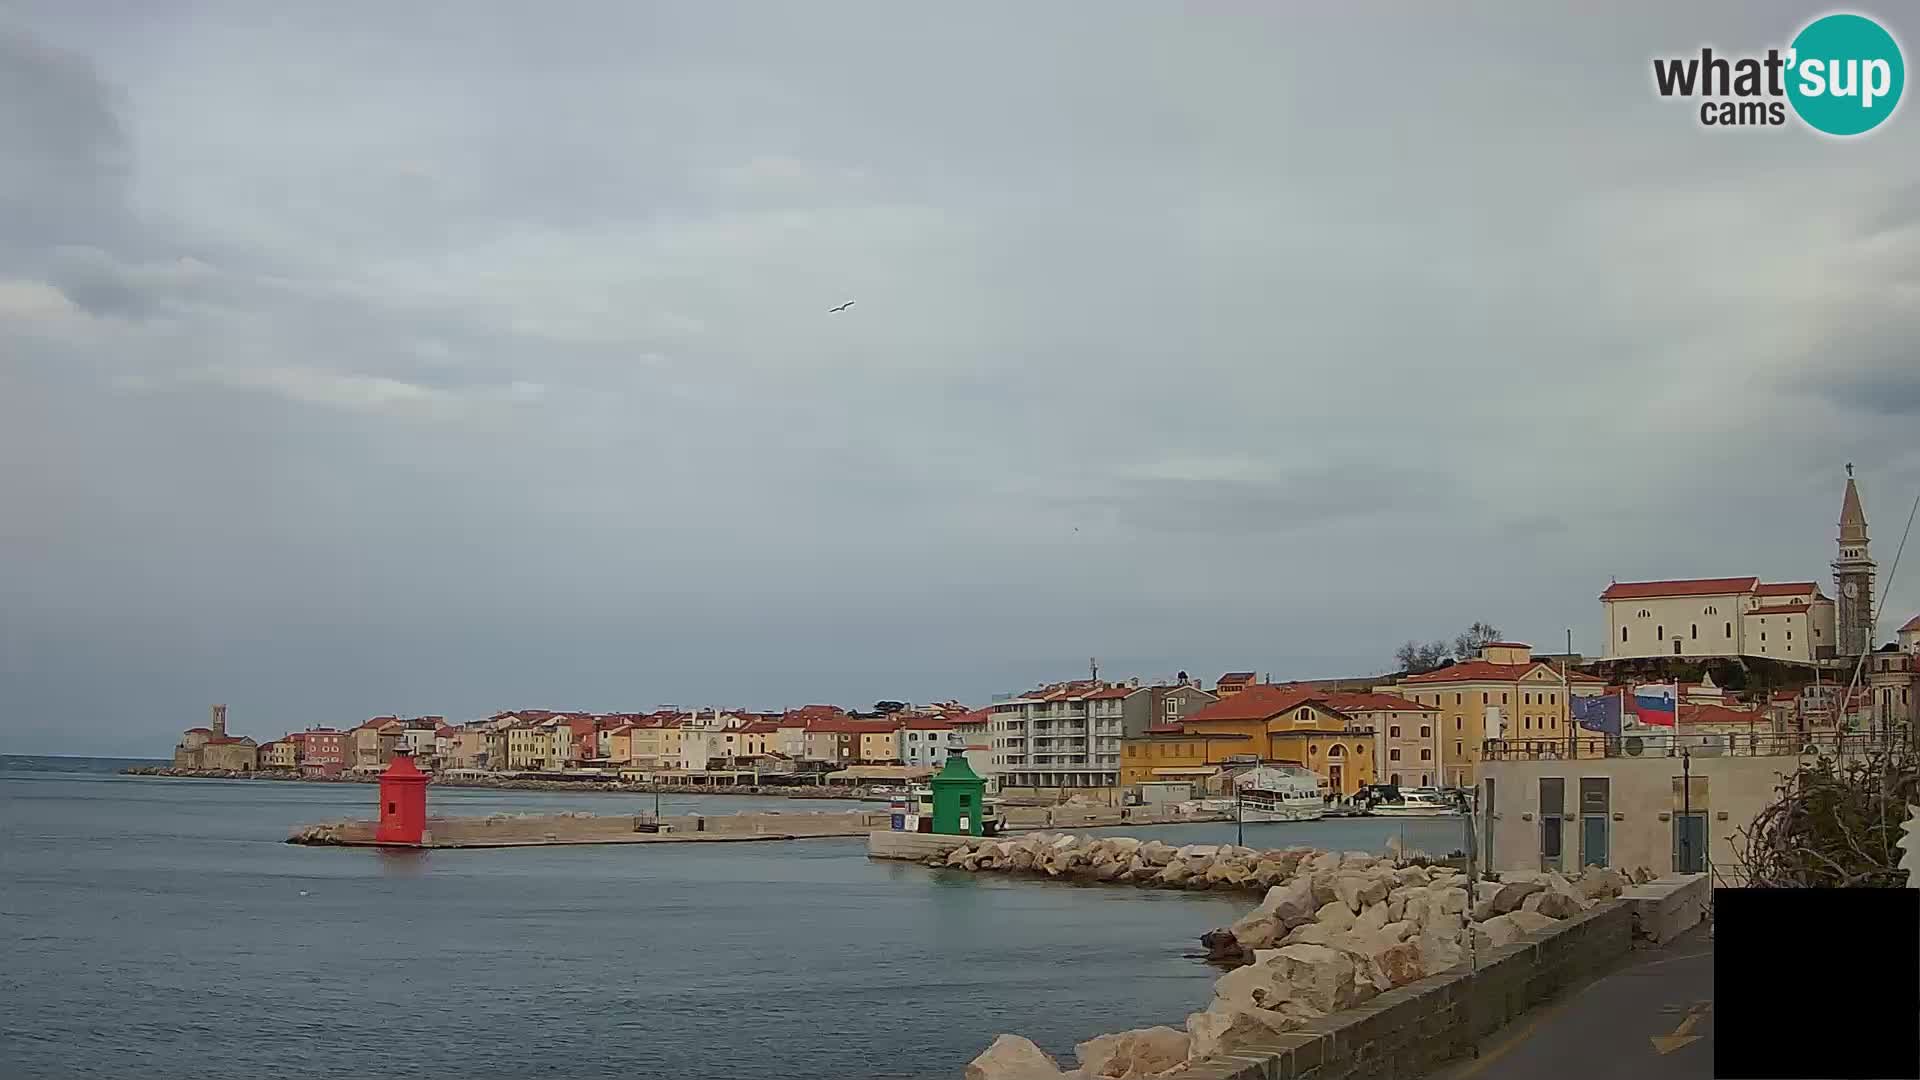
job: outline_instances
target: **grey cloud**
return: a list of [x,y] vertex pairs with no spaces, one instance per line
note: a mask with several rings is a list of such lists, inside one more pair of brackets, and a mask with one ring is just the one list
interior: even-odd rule
[[1920,477],[1911,446],[1914,247],[1911,139],[1838,146],[1790,130],[1716,139],[1647,88],[1647,58],[1714,44],[1765,47],[1804,18],[1788,4],[1693,7],[1598,25],[1503,8],[1182,12],[1152,3],[976,8],[937,23],[887,2],[762,8],[607,3],[573,21],[477,1],[452,25],[423,7],[365,2],[301,7],[271,22],[215,5],[151,4],[110,18],[87,5],[25,2],[0,51],[0,457],[34,467],[0,471],[0,739],[30,750],[53,744],[17,717],[52,715],[125,749],[159,750],[213,697],[272,724],[349,720],[389,708],[462,714],[541,701],[627,708],[662,700],[758,703],[989,694],[1103,659],[1152,671],[1258,668],[1281,675],[1373,670],[1393,643],[1483,616],[1518,634],[1588,633],[1604,577],[1724,572],[1818,577],[1829,555],[1840,462],[1874,480],[1871,514]]

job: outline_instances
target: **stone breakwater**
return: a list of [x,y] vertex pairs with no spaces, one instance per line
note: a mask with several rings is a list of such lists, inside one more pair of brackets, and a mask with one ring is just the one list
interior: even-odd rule
[[1153,841],[1045,833],[1004,840],[973,840],[925,864],[974,872],[1022,873],[1156,888],[1240,890],[1262,894],[1261,901],[1232,925],[1202,936],[1210,956],[1240,965],[1217,980],[1211,1002],[1187,1018],[1184,1027],[1158,1026],[1100,1036],[1076,1045],[1077,1066],[1067,1071],[1025,1037],[1004,1033],[966,1067],[966,1080],[1118,1080],[1178,1076],[1198,1063],[1355,1006],[1383,993],[1450,969],[1577,915],[1653,875],[1592,867],[1579,875],[1513,873],[1471,883],[1458,868],[1419,860],[1298,848],[1270,850],[1208,845],[1171,846]]

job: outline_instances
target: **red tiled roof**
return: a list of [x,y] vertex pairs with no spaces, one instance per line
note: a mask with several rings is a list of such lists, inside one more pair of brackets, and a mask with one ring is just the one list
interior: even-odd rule
[[1615,582],[1599,596],[1603,600],[1616,600],[1715,595],[1752,592],[1758,584],[1758,577],[1743,577],[1708,579],[1687,579],[1641,582]]
[[1915,617],[1901,627],[1898,632],[1902,633],[1911,632],[1920,632],[1920,615],[1916,615]]
[[1368,692],[1330,692],[1323,695],[1329,707],[1343,711],[1405,711],[1438,712],[1437,708],[1394,695]]
[[824,718],[809,723],[805,729],[810,732],[821,732],[841,734],[881,734],[890,733],[900,730],[902,723],[887,719],[875,720],[861,720],[849,718]]
[[1522,648],[1531,649],[1531,645],[1526,643],[1507,641],[1497,641],[1488,643],[1483,647],[1502,648]]
[[1216,685],[1226,685],[1252,683],[1256,676],[1256,672],[1230,672],[1224,674],[1217,680]]
[[455,737],[460,733],[458,729],[451,726],[444,726],[436,730],[436,737]]
[[206,727],[192,727],[194,728],[185,729],[185,733],[197,733],[212,734],[211,729]]
[[967,712],[948,718],[951,725],[984,723],[990,719],[992,710],[989,706]]
[[1179,722],[1149,726],[1145,730],[1147,734],[1182,734],[1185,730]]
[[953,720],[947,717],[925,716],[920,716],[908,720],[904,726],[910,730],[949,730],[952,726]]
[[770,721],[758,720],[748,723],[739,729],[742,733],[759,734],[769,734],[776,733],[782,728],[779,723]]
[[[1481,660],[1473,660],[1458,663],[1427,673],[1406,677],[1403,682],[1422,684],[1441,684],[1455,682],[1516,682],[1538,668],[1544,668],[1557,680],[1561,673],[1559,669],[1544,661],[1534,660],[1516,664],[1499,664]],[[1566,674],[1569,684],[1604,684],[1607,680],[1581,672],[1573,671]]]
[[1818,586],[1813,582],[1789,582],[1787,583],[1763,583],[1758,585],[1755,591],[1760,596],[1798,596],[1818,592]]
[[1138,687],[1116,685],[1107,687],[1084,696],[1088,700],[1123,699],[1138,691]]
[[1275,684],[1253,684],[1236,694],[1208,704],[1185,718],[1188,722],[1211,720],[1267,720],[1312,700],[1325,707],[1325,693],[1313,689]]
[[1751,615],[1792,614],[1807,613],[1812,605],[1806,602],[1797,602],[1756,608],[1744,614]]

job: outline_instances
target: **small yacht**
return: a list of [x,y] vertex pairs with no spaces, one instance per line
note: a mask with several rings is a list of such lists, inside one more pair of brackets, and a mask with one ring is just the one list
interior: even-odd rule
[[1372,804],[1369,813],[1374,816],[1401,817],[1454,815],[1461,812],[1457,802],[1448,798],[1435,788],[1407,788],[1399,790],[1399,799],[1390,797]]

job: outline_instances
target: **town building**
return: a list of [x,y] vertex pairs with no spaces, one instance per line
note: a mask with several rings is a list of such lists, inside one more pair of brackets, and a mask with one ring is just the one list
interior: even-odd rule
[[964,755],[975,773],[986,780],[990,791],[999,791],[999,773],[998,756],[994,749],[992,729],[993,721],[993,710],[989,707],[964,712],[951,718],[952,729],[965,749]]
[[1912,654],[1920,654],[1920,615],[1917,615],[1901,627],[1897,634],[1897,640],[1900,650]]
[[[1480,847],[1485,866],[1496,871],[1576,871],[1587,865],[1646,867],[1655,873],[1710,872],[1717,884],[1740,885],[1741,834],[1777,796],[1781,778],[1797,769],[1807,738],[1794,734],[1714,735],[1694,732],[1673,740],[1671,746],[1646,738],[1639,753],[1572,761],[1545,749],[1495,748],[1479,766]],[[1866,737],[1850,736],[1822,741],[1818,752],[1846,756],[1864,750]]]
[[1122,782],[1131,788],[1148,782],[1190,781],[1201,791],[1219,787],[1219,778],[1227,768],[1261,763],[1298,765],[1316,774],[1329,794],[1349,795],[1377,779],[1375,738],[1360,720],[1328,705],[1327,696],[1315,688],[1257,683],[1201,709],[1179,722],[1151,727],[1143,736],[1124,740]]
[[1920,722],[1920,656],[1890,643],[1886,648],[1866,656],[1863,675],[1871,710],[1871,730],[1884,732],[1901,731],[1911,733]]
[[1214,693],[1216,698],[1225,698],[1241,692],[1258,682],[1256,672],[1230,672],[1222,675],[1216,682]]
[[226,726],[227,706],[221,704],[211,706],[211,726],[186,729],[174,751],[173,764],[175,768],[243,772],[253,772],[259,767],[258,747],[251,737],[229,735]]
[[1000,778],[1001,790],[1096,789],[1118,786],[1125,698],[1135,689],[1093,680],[1077,680],[1044,687],[992,704],[991,736],[995,759],[993,768]]
[[943,768],[948,757],[956,750],[965,751],[967,744],[964,737],[954,726],[951,718],[940,716],[917,716],[907,720],[898,735],[899,759],[905,766]]
[[1703,658],[1760,657],[1809,664],[1835,656],[1836,608],[1813,582],[1765,583],[1750,577],[1612,583],[1600,596],[1605,612],[1607,642],[1603,658],[1609,660],[1662,657]]
[[1606,681],[1578,672],[1567,672],[1532,658],[1530,645],[1516,642],[1495,642],[1482,647],[1478,656],[1428,673],[1402,677],[1393,686],[1392,693],[1439,710],[1436,736],[1442,786],[1471,787],[1485,738],[1529,739],[1562,742],[1570,735],[1569,685],[1575,694],[1604,693]]
[[1438,731],[1442,714],[1437,707],[1392,694],[1369,692],[1328,692],[1324,699],[1328,706],[1351,718],[1354,728],[1371,732],[1374,740],[1374,759],[1380,782],[1408,786],[1437,786],[1441,779]]
[[1197,681],[1182,678],[1172,683],[1159,683],[1137,687],[1122,700],[1122,737],[1140,737],[1151,727],[1177,722],[1221,698],[1201,688]]
[[347,764],[346,734],[332,728],[312,728],[307,730],[289,734],[284,741],[295,744],[298,767],[304,773],[315,775],[332,775],[343,770]]
[[299,770],[299,745],[290,736],[260,746],[258,752],[260,767],[289,772]]

